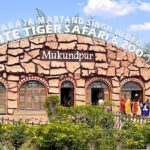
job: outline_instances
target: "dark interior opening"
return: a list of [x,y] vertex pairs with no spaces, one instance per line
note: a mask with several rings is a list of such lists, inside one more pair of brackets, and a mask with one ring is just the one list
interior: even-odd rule
[[143,100],[143,92],[141,91],[133,90],[131,91],[123,91],[122,93],[122,97],[126,99],[129,98],[132,100],[130,101],[137,101],[142,102]]
[[92,105],[97,105],[98,104],[98,100],[101,98],[104,99],[104,89],[102,88],[91,88],[91,95]]
[[133,100],[138,101],[142,101],[142,91],[131,91],[131,98],[132,102]]
[[74,97],[74,92],[73,88],[61,88],[61,105],[66,106],[64,107],[69,107],[73,105]]
[[142,102],[143,100],[143,91],[142,87],[138,84],[134,82],[130,81],[132,82],[127,82],[122,88],[122,97],[126,99],[129,98],[132,100],[130,101],[137,101]]

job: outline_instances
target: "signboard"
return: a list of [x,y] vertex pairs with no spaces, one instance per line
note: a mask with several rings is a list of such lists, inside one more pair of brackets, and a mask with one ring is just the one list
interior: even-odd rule
[[72,50],[74,51],[69,50],[65,51],[61,50],[60,51],[58,50],[54,50],[56,51],[49,49],[45,49],[47,50],[41,50],[40,53],[40,58],[41,60],[45,60],[56,61],[54,60],[61,61],[77,61],[82,62],[80,61],[84,62],[84,61],[86,62],[95,61],[95,53],[93,52],[88,52],[76,51]]
[[73,87],[72,83],[68,81],[69,82],[64,82],[61,87],[62,88],[73,88]]
[[92,88],[107,88],[107,86],[101,82],[96,82],[92,83],[91,89]]
[[115,45],[131,52],[133,52],[138,56],[143,56],[143,50],[142,50],[144,45],[142,41],[141,41],[135,37],[119,29],[113,30],[112,26],[108,25],[108,24],[96,21],[90,18],[88,19],[78,16],[73,17],[65,16],[50,16],[44,17],[46,16],[40,16],[42,17],[37,17],[37,20],[34,20],[31,18],[25,20],[25,19],[18,20],[14,23],[9,22],[8,24],[2,24],[0,27],[0,44],[6,43],[10,41],[17,40],[22,38],[35,36],[38,35],[43,35],[56,33],[65,34],[72,34],[88,36],[93,38],[100,39],[104,40]]
[[28,86],[31,87],[35,86],[36,84],[37,86],[37,81],[30,81],[29,83],[28,81]]
[[130,83],[127,83],[123,86],[122,91],[142,91],[142,88],[137,84],[133,82],[128,82]]

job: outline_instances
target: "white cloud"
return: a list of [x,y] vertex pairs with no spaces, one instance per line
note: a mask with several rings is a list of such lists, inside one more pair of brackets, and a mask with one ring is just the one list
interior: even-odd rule
[[105,18],[113,18],[119,16],[124,16],[139,10],[141,11],[145,11],[150,12],[150,2],[144,2],[140,0],[133,0],[135,1],[127,0],[88,0],[88,2],[86,6],[84,7],[84,11],[87,15],[98,16]]
[[126,1],[122,1],[106,0],[89,0],[87,4],[84,8],[84,12],[89,15],[99,16],[104,17],[112,18],[118,16],[123,16],[128,14],[132,12],[134,12],[135,8],[135,5],[133,3],[129,3]]
[[141,5],[139,6],[139,10],[143,11],[150,12],[150,2],[148,3],[149,2],[145,2],[141,3]]
[[145,22],[147,23],[139,24],[131,25],[129,26],[129,30],[136,31],[143,31],[150,30],[150,22]]

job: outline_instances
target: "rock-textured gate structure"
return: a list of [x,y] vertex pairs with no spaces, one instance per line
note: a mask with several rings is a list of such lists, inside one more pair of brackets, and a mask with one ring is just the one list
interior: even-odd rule
[[[63,34],[52,34],[46,35],[32,37],[11,42],[0,46],[0,82],[5,86],[6,90],[6,115],[21,114],[19,107],[19,90],[22,84],[30,80],[36,80],[41,82],[45,87],[49,95],[53,94],[60,95],[60,87],[62,82],[66,80],[71,81],[74,85],[74,105],[84,105],[91,102],[88,100],[87,89],[91,82],[99,80],[104,82],[108,85],[109,89],[110,95],[109,99],[112,100],[115,105],[114,109],[118,108],[121,95],[121,89],[124,84],[130,81],[136,82],[142,87],[143,91],[143,101],[150,97],[150,65],[146,64],[143,59],[138,57],[134,54],[117,47],[104,41],[92,38],[79,35]],[[54,61],[42,60],[40,58],[40,51],[45,48],[46,47],[52,50],[62,50],[66,51],[71,50],[76,51],[74,50],[85,51],[90,51],[95,53],[95,60],[91,62],[67,61],[60,61],[52,60]],[[24,111],[25,114],[37,114],[38,110],[34,110],[33,112]]]

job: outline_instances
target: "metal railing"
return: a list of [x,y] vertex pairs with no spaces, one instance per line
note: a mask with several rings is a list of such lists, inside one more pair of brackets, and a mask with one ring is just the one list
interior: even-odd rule
[[121,129],[124,122],[129,121],[133,121],[135,123],[143,124],[147,122],[148,121],[150,121],[150,116],[129,116],[123,115],[119,113],[116,113],[114,117],[115,121],[115,126],[117,129]]
[[[143,124],[148,121],[150,121],[150,116],[129,116],[123,115],[119,113],[115,113],[114,116],[115,122],[115,126],[117,129],[121,129],[124,122],[129,121],[133,121],[135,123]],[[44,121],[38,120],[34,121],[29,119],[19,119],[21,120],[10,119],[9,117],[5,118],[6,117],[0,117],[0,124],[9,124],[20,125],[22,123],[26,123],[28,125],[43,125],[48,124],[49,121]]]
[[9,124],[20,125],[22,123],[26,123],[28,125],[43,125],[48,123],[48,121],[44,121],[46,122],[42,121],[38,120],[39,121],[31,121],[30,119],[22,120],[24,119],[17,120],[3,117],[0,117],[0,124]]

